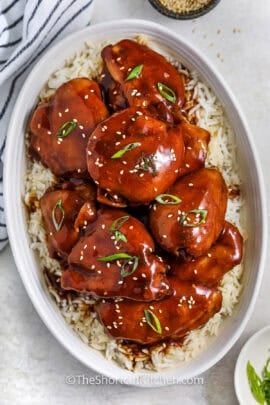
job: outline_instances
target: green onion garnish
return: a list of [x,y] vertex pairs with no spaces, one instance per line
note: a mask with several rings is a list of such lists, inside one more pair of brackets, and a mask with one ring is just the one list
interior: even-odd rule
[[146,309],[145,311],[144,309],[144,313],[147,324],[156,332],[159,334],[163,333],[162,332],[162,328],[159,320],[157,316],[150,310]]
[[139,168],[137,169],[140,170],[147,172],[150,172],[152,175],[152,177],[156,177],[157,176],[157,172],[156,165],[154,159],[154,155],[150,155],[146,156],[143,152],[139,163],[138,164]]
[[[56,203],[53,208],[52,213],[52,220],[55,228],[57,232],[60,231],[61,228],[64,220],[65,214],[64,208],[62,204],[62,199],[58,199]],[[57,211],[59,211],[61,216],[59,221],[57,221],[56,216]]]
[[248,361],[246,370],[249,384],[252,393],[254,397],[259,404],[265,404],[265,394],[263,388],[263,383],[261,379],[256,372],[254,368],[249,361]]
[[115,238],[116,242],[120,241],[127,242],[127,238],[126,237],[120,230],[120,229],[125,222],[131,217],[129,216],[123,216],[121,217],[116,219],[112,224],[109,229],[112,232],[114,232]]
[[[131,258],[126,260],[125,261],[122,266],[121,269],[121,273],[120,273],[122,277],[126,277],[132,275],[136,270],[138,266],[139,260],[140,259],[136,256],[131,256]],[[131,265],[133,266],[129,269],[126,268],[131,266]]]
[[[179,221],[182,226],[187,227],[195,227],[199,226],[204,223],[205,223],[208,213],[208,211],[203,209],[193,209],[186,213],[181,215],[180,221]],[[188,215],[191,215],[189,214],[193,214],[200,217],[200,220],[196,222],[192,223],[188,223],[186,219],[187,219]]]
[[68,121],[64,123],[58,131],[56,135],[58,139],[59,138],[64,138],[68,136],[75,128],[77,126],[77,122],[73,121]]
[[267,361],[267,362],[264,368],[263,373],[264,378],[270,381],[270,357]]
[[141,73],[143,68],[143,64],[139,65],[133,68],[125,80],[126,81],[133,80],[131,79],[138,78]]
[[139,146],[141,146],[141,143],[137,142],[133,143],[131,143],[124,146],[124,148],[118,151],[110,157],[112,158],[110,159],[115,159],[120,158],[127,152],[132,150],[138,147]]
[[172,103],[175,103],[176,101],[176,95],[174,91],[171,88],[164,84],[160,82],[158,82],[157,85],[158,90],[163,97]]
[[[102,262],[109,262],[117,260],[125,259],[122,265],[121,269],[121,273],[120,273],[122,277],[126,277],[134,273],[138,266],[139,262],[139,258],[136,256],[132,256],[126,253],[122,252],[123,253],[118,253],[111,255],[99,258],[98,260]],[[129,265],[133,265],[131,269],[127,271],[126,267]]]
[[175,205],[181,203],[182,200],[176,196],[171,194],[160,194],[154,199],[159,203],[165,205]]
[[126,253],[117,253],[115,254],[99,258],[98,260],[102,262],[108,262],[117,260],[122,259],[128,259],[132,258],[132,256]]

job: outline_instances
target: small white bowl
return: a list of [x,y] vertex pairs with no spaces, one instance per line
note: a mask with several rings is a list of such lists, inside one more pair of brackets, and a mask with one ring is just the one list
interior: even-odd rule
[[[267,220],[265,196],[257,155],[244,118],[234,97],[222,78],[200,52],[180,37],[167,29],[152,22],[140,20],[120,20],[91,26],[66,38],[50,49],[36,65],[27,79],[20,93],[11,118],[6,148],[4,178],[4,189],[7,223],[11,247],[19,271],[27,292],[40,316],[51,331],[67,350],[83,363],[97,372],[125,383],[141,386],[159,386],[173,383],[178,379],[190,378],[198,375],[210,368],[225,355],[240,336],[251,314],[259,289],[262,277],[267,243]],[[216,338],[211,339],[209,346],[198,356],[190,362],[179,367],[152,374],[140,372],[135,374],[121,368],[117,364],[107,360],[98,352],[84,344],[65,322],[45,287],[37,258],[29,246],[29,239],[26,227],[26,216],[22,201],[25,170],[24,137],[30,113],[38,100],[38,96],[49,76],[83,45],[85,41],[99,42],[108,39],[113,42],[126,37],[133,37],[139,34],[148,35],[163,47],[180,59],[187,67],[198,71],[202,79],[210,85],[224,107],[231,124],[237,135],[238,158],[242,177],[244,182],[243,189],[246,199],[248,240],[245,251],[245,271],[243,277],[243,292],[240,300],[231,317],[224,320],[222,329]]]
[[266,363],[270,356],[270,326],[267,326],[256,333],[246,342],[241,351],[237,360],[234,377],[234,381],[236,394],[239,401],[240,405],[258,405],[251,392],[250,387],[248,381],[246,369],[249,360],[252,365],[257,373],[261,378],[261,373]]

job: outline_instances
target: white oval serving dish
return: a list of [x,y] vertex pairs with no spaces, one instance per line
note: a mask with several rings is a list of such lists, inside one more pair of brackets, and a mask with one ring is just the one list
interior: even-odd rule
[[[28,77],[17,100],[10,122],[5,156],[4,189],[7,223],[11,247],[20,274],[26,289],[38,313],[53,334],[69,352],[83,363],[97,372],[125,383],[142,386],[157,386],[173,383],[182,379],[197,376],[211,367],[224,356],[240,336],[251,314],[261,282],[266,249],[267,220],[264,190],[256,152],[244,118],[234,97],[222,78],[202,55],[184,40],[164,27],[148,21],[138,20],[120,20],[95,25],[69,36],[50,49],[36,65]],[[25,171],[24,136],[30,114],[38,99],[38,95],[51,74],[86,41],[98,42],[108,39],[113,42],[126,37],[135,36],[139,34],[146,34],[173,53],[189,68],[197,70],[204,81],[210,85],[224,107],[230,122],[237,136],[238,156],[246,201],[248,238],[245,251],[245,269],[243,277],[243,290],[240,301],[231,316],[225,320],[218,336],[211,340],[209,347],[193,360],[185,365],[160,372],[144,373],[140,372],[135,374],[120,367],[112,361],[108,361],[98,352],[84,344],[65,322],[45,286],[36,256],[29,246],[29,239],[26,227],[26,215],[22,200]]]

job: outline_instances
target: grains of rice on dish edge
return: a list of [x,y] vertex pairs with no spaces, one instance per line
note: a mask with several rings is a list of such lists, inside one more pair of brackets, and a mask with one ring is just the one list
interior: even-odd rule
[[[35,211],[29,213],[28,228],[31,248],[36,252],[49,291],[59,308],[66,321],[75,331],[84,343],[97,350],[101,351],[107,359],[115,361],[122,367],[132,371],[152,370],[157,371],[168,367],[172,367],[188,361],[197,356],[211,341],[219,332],[223,321],[226,316],[230,316],[239,299],[241,291],[241,277],[243,270],[243,264],[237,266],[225,275],[219,287],[223,296],[223,303],[220,312],[214,315],[202,328],[191,331],[187,336],[182,347],[165,344],[158,344],[152,348],[133,351],[131,346],[108,337],[93,308],[94,300],[82,294],[67,293],[63,297],[57,290],[57,286],[52,278],[58,282],[61,271],[59,263],[50,257],[46,243],[46,237],[38,201],[49,186],[54,183],[54,177],[51,172],[40,163],[28,160],[24,199],[27,206],[34,194],[37,202]],[[236,155],[234,133],[224,113],[222,106],[208,86],[202,82],[197,73],[189,71],[170,55],[166,54],[156,43],[149,41],[149,46],[166,56],[184,76],[186,91],[189,99],[186,108],[188,118],[211,133],[211,138],[206,166],[216,166],[222,173],[228,186],[234,188],[240,188],[241,184]],[[51,76],[40,94],[40,100],[48,98],[63,83],[73,78],[85,76],[91,78],[97,78],[102,72],[102,62],[100,53],[105,43],[97,45],[87,44],[56,71]],[[226,219],[235,224],[245,238],[246,232],[244,227],[245,219],[245,212],[242,208],[243,204],[243,199],[241,195],[228,200]],[[145,44],[149,40],[145,37],[139,37],[138,41]]]

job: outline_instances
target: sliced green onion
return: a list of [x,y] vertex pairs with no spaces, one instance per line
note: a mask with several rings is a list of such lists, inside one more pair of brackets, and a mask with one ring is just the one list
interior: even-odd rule
[[252,393],[254,397],[259,404],[265,404],[265,397],[262,385],[262,381],[261,379],[256,372],[254,368],[249,361],[248,361],[246,370],[249,384]]
[[143,64],[139,65],[133,68],[125,80],[126,81],[133,80],[131,79],[138,78],[141,73],[143,68]]
[[112,224],[109,229],[111,231],[119,230],[125,222],[129,220],[130,216],[126,215],[128,216],[123,216],[116,219]]
[[145,311],[144,309],[145,318],[147,323],[153,330],[159,334],[162,334],[162,328],[159,320],[157,316],[150,310],[146,309]]
[[176,196],[171,194],[160,194],[154,199],[159,203],[165,205],[175,205],[181,203],[182,200]]
[[[56,203],[53,208],[52,213],[52,220],[55,228],[57,232],[60,231],[61,228],[64,220],[65,215],[65,211],[63,206],[62,203],[62,199],[58,199]],[[59,221],[57,221],[56,217],[56,213],[58,209],[59,210],[61,215],[61,217]]]
[[270,380],[270,358],[268,359],[263,371],[263,376],[265,379]]
[[147,172],[151,172],[152,176],[152,177],[156,177],[158,173],[157,172],[156,165],[154,159],[154,155],[152,155],[146,156],[143,152],[139,164],[139,169],[137,170],[141,170]]
[[158,90],[163,97],[172,103],[175,103],[176,101],[176,95],[174,91],[171,88],[164,84],[160,82],[158,82],[157,85]]
[[121,217],[116,219],[112,224],[109,229],[112,232],[114,232],[115,238],[116,242],[120,241],[127,242],[127,238],[126,237],[120,230],[120,229],[125,222],[129,220],[130,216],[123,216]]
[[[182,226],[187,227],[195,227],[199,226],[204,223],[205,223],[208,213],[208,211],[203,209],[193,209],[186,213],[181,215],[180,221],[179,221]],[[186,220],[188,216],[188,215],[193,214],[198,215],[200,216],[200,220],[198,222],[192,223],[188,223]]]
[[115,159],[120,158],[127,152],[132,150],[138,147],[139,146],[141,146],[141,143],[137,142],[133,143],[131,143],[124,146],[124,148],[118,151],[110,157],[112,158],[110,159]]
[[132,257],[132,256],[126,253],[117,253],[115,254],[99,258],[98,260],[102,262],[108,262],[117,260],[122,259],[131,259]]
[[68,136],[75,128],[77,126],[77,122],[73,121],[68,121],[64,123],[58,131],[56,135],[58,139],[59,138],[64,138]]
[[[139,258],[136,256],[132,256],[126,253],[118,253],[101,258],[97,259],[102,262],[109,262],[117,260],[125,259],[124,262],[121,267],[121,271],[120,273],[122,277],[126,277],[134,273],[136,270],[138,266],[139,262]],[[132,265],[132,268],[129,270],[126,269],[128,265]]]
[[[133,274],[136,270],[138,266],[139,262],[139,258],[137,256],[133,256],[129,259],[125,260],[121,268],[121,273],[120,273],[122,277],[127,277]],[[127,270],[127,266],[130,266],[133,265],[131,269]]]

